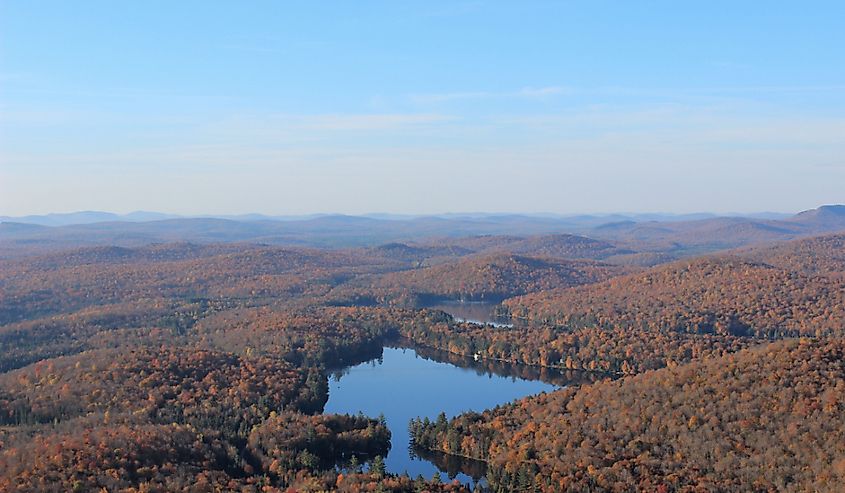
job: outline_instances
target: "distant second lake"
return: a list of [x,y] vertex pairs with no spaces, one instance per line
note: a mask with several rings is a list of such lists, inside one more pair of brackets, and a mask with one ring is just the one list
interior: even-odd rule
[[442,302],[426,305],[426,308],[440,310],[450,314],[456,321],[483,324],[489,324],[500,327],[509,327],[511,325],[495,316],[495,310],[499,305],[495,303],[483,302],[442,301]]

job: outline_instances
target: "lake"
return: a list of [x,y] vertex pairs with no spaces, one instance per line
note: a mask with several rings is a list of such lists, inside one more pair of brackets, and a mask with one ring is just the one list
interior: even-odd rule
[[[437,472],[447,472],[450,479],[455,477],[463,483],[475,482],[484,472],[484,465],[475,461],[462,461],[454,457],[422,452],[429,460],[419,457],[411,450],[407,428],[410,420],[416,417],[436,418],[441,411],[449,417],[468,411],[480,411],[530,395],[555,390],[556,372],[517,365],[489,364],[421,348],[384,347],[382,357],[349,367],[329,376],[329,397],[324,412],[353,414],[361,412],[373,418],[383,414],[392,434],[390,451],[385,460],[388,472],[400,474],[406,471],[412,478],[420,474],[429,479]],[[523,378],[536,375],[547,381]]]
[[457,322],[467,322],[479,324],[489,324],[498,327],[511,327],[512,324],[505,323],[496,317],[494,312],[499,305],[495,303],[485,302],[444,301],[442,302],[429,304],[424,307],[443,311],[450,314]]

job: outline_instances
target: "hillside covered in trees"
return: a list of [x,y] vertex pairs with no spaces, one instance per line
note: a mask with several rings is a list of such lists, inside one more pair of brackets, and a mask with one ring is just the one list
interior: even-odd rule
[[389,451],[390,433],[381,420],[360,416],[320,414],[327,397],[326,373],[319,367],[309,366],[306,361],[319,361],[321,354],[305,343],[300,351],[309,354],[297,364],[286,361],[287,352],[259,355],[247,350],[239,354],[189,347],[157,348],[140,346],[84,351],[74,355],[49,359],[0,375],[0,491],[80,491],[99,490],[162,491],[233,490],[254,491],[319,490],[362,491],[377,487],[385,491],[465,491],[460,485],[423,482],[404,476],[389,475],[376,465],[365,472],[356,464],[371,460],[374,465]]
[[714,257],[679,262],[584,287],[550,290],[508,300],[504,303],[515,318],[535,323],[548,323],[573,326],[627,327],[648,330],[672,330],[690,333],[769,337],[836,334],[842,336],[845,325],[845,283],[826,276],[812,275],[731,257]]
[[446,299],[456,300],[497,302],[505,298],[526,293],[597,282],[626,272],[625,268],[589,261],[576,261],[502,254],[465,257],[455,261],[447,262],[428,267],[398,271],[350,282],[337,288],[329,295],[342,299],[360,299],[368,296],[373,297],[375,302],[408,306],[418,306]]
[[0,493],[845,493],[845,2],[387,0],[368,1],[144,1],[0,0]]
[[842,340],[828,341],[789,341],[629,377],[537,396],[481,413],[464,414],[452,420],[416,421],[410,425],[416,445],[487,461],[492,467],[488,474],[495,491],[838,491],[845,487],[845,345]]
[[[419,353],[481,371],[509,367],[508,374],[544,379],[559,371],[569,387],[483,412],[414,423],[411,428],[422,454],[457,471],[450,453],[485,461],[489,487],[501,491],[666,490],[836,490],[842,482],[842,342],[845,317],[842,235],[830,235],[662,264],[678,252],[631,248],[575,235],[477,236],[334,250],[242,244],[176,244],[84,248],[40,255],[20,255],[0,261],[0,490],[39,491],[125,490],[130,491],[467,491],[468,486],[390,473],[383,467],[392,434],[377,416],[323,414],[330,373],[378,356],[385,345],[419,348]],[[425,305],[441,299],[503,301],[497,314],[511,317],[513,326],[463,322]]]
[[845,234],[835,234],[815,237],[778,244],[774,246],[753,248],[740,252],[744,257],[769,264],[784,269],[801,273],[812,276],[828,276],[839,279],[845,278]]

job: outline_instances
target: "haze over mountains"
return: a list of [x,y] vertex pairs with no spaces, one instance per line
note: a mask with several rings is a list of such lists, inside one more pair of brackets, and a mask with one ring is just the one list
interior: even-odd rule
[[[342,214],[269,215],[256,213],[240,214],[217,214],[185,215],[146,211],[135,211],[125,214],[119,214],[101,211],[80,211],[75,212],[20,216],[0,216],[0,222],[11,222],[49,226],[62,226],[108,222],[144,222],[170,219],[211,218],[241,221],[296,221],[335,216],[347,216]],[[639,222],[650,221],[686,221],[713,218],[718,214],[708,213],[671,214],[667,213],[622,213],[587,215],[571,215],[547,213],[524,214],[469,212],[465,213],[421,214],[414,215],[410,214],[373,213],[356,216],[382,220],[409,220],[430,217],[453,219],[482,220],[486,218],[517,215],[535,218],[558,219],[574,224],[602,224],[629,221]],[[762,219],[783,219],[791,216],[786,213],[764,212],[745,214],[726,214],[731,217],[744,217]]]
[[830,205],[802,212],[792,216],[765,213],[742,216],[721,217],[710,214],[673,215],[665,214],[627,214],[566,216],[502,214],[453,214],[434,216],[394,216],[382,214],[367,216],[324,215],[304,216],[275,216],[251,215],[216,217],[180,217],[154,212],[135,212],[125,215],[97,212],[84,212],[12,218],[0,215],[0,250],[25,248],[33,252],[70,247],[101,245],[133,246],[174,241],[209,242],[247,242],[277,245],[323,247],[348,247],[371,246],[392,242],[419,242],[436,238],[445,239],[470,236],[509,235],[486,240],[490,245],[484,248],[494,250],[501,244],[524,239],[529,236],[568,233],[605,241],[618,253],[666,252],[679,256],[778,241],[845,229],[845,205]]

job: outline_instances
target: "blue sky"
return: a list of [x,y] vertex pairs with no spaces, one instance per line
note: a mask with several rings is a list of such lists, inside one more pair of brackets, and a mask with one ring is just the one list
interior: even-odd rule
[[530,2],[391,1],[387,2],[0,1],[0,213],[10,215],[91,209],[125,212],[140,209],[180,213],[245,213],[514,211],[571,213],[625,211],[794,211],[845,200],[845,5],[841,2]]

